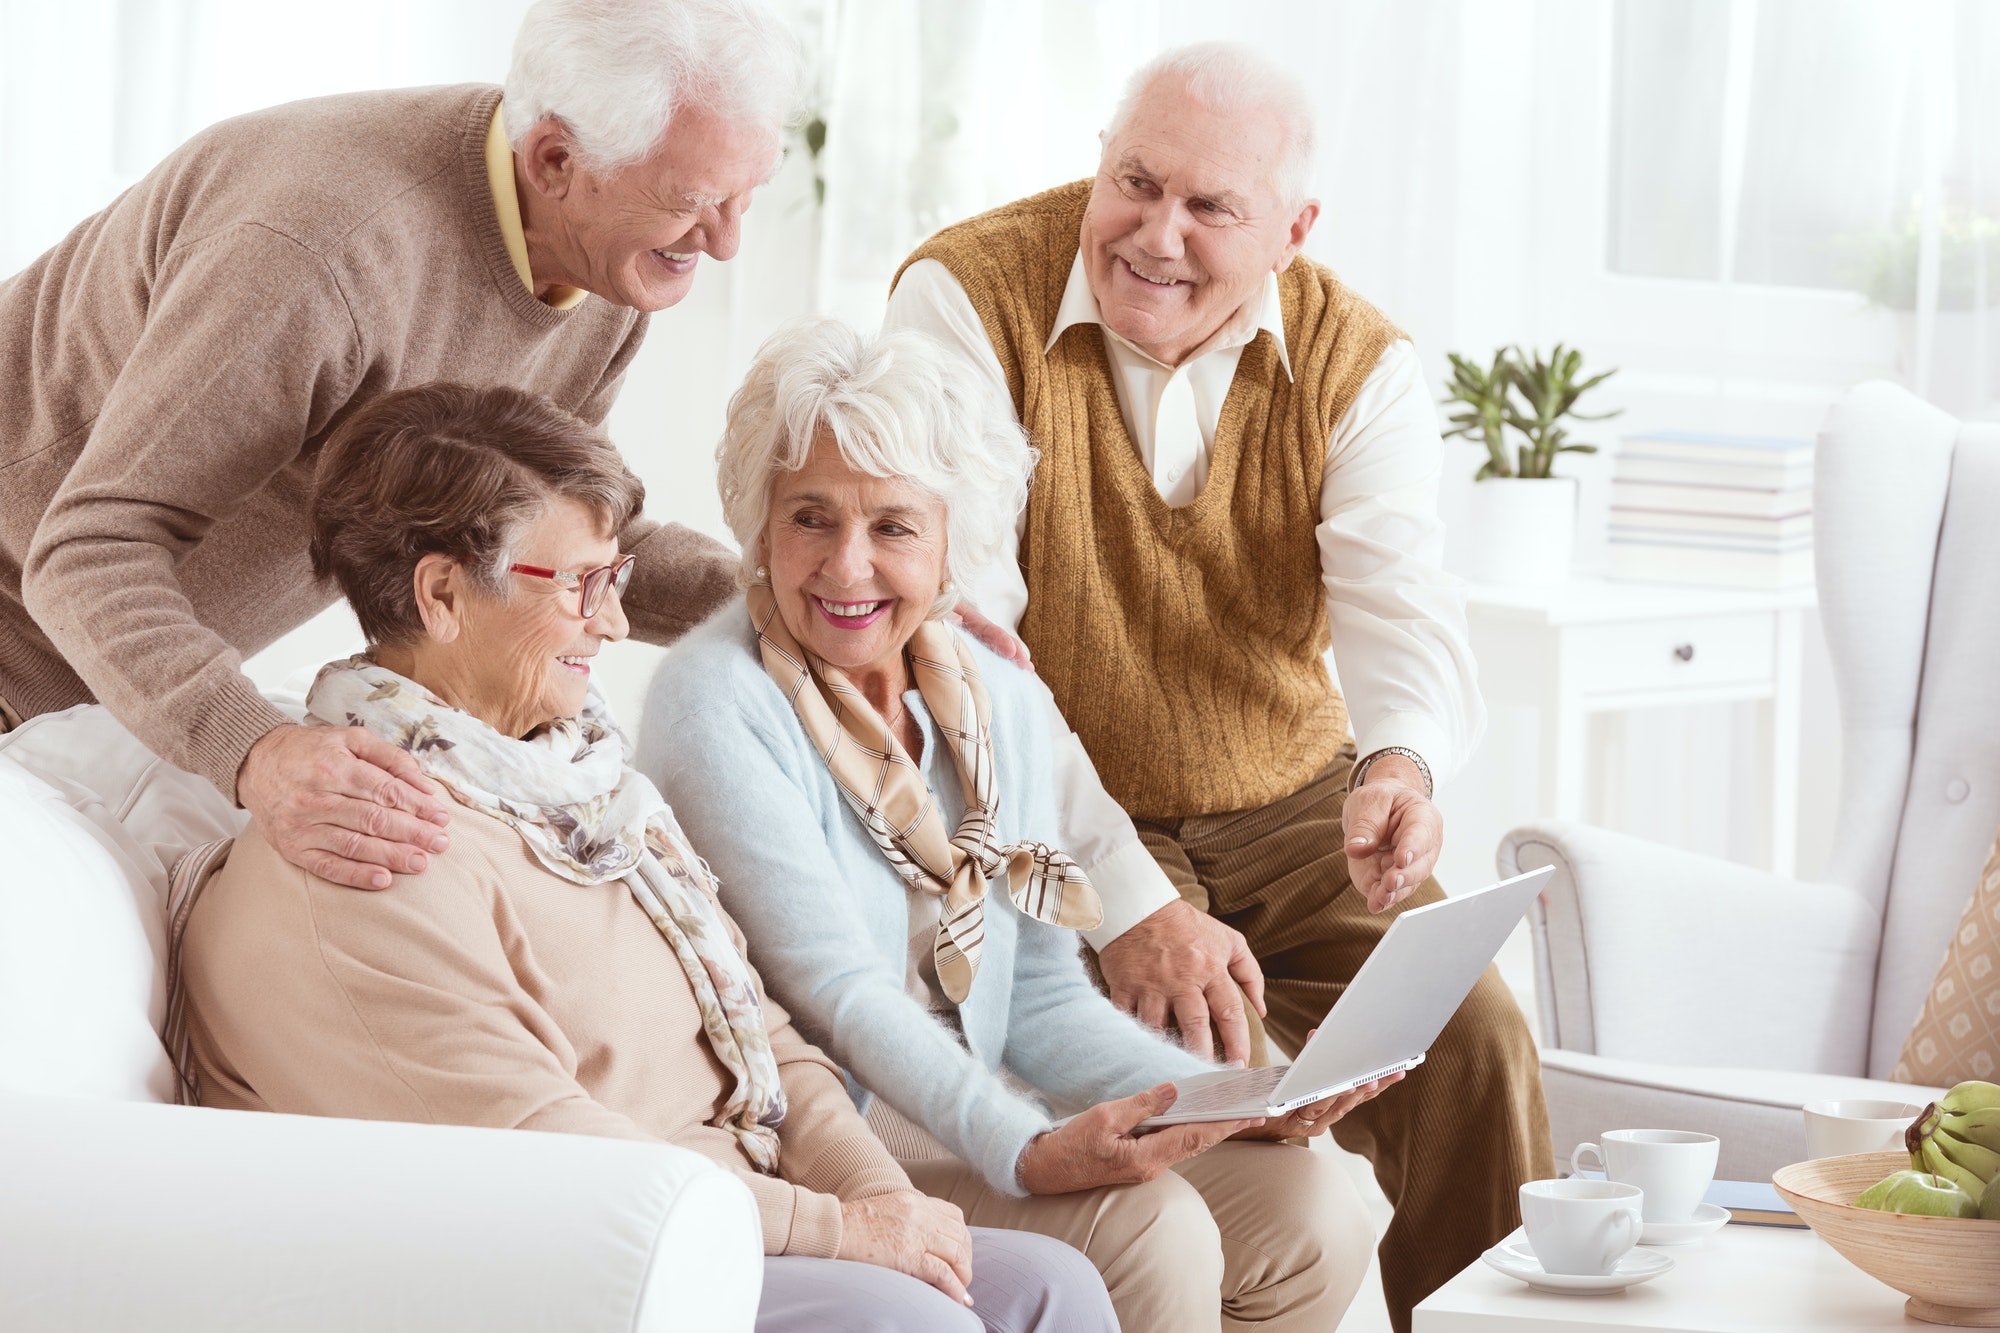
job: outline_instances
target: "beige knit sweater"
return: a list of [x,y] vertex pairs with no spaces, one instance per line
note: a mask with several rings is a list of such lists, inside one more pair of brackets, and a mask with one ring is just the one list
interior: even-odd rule
[[744,1178],[760,1206],[766,1253],[834,1257],[841,1240],[840,1201],[909,1188],[907,1177],[855,1112],[833,1063],[796,1033],[782,1007],[762,997],[789,1109],[780,1130],[780,1179],[756,1173],[729,1132],[710,1124],[732,1083],[703,1035],[700,1014],[680,963],[623,883],[583,887],[542,869],[517,833],[497,819],[462,807],[455,811],[452,846],[420,878],[399,876],[389,890],[371,893],[333,885],[287,863],[252,829],[197,900],[183,941],[190,1030],[204,1106],[527,1129],[666,1141],[704,1153]]
[[[125,194],[0,288],[0,692],[24,717],[98,700],[167,760],[207,777],[229,796],[249,746],[284,720],[239,672],[239,661],[318,613],[337,593],[309,576],[304,510],[319,445],[362,402],[391,389],[442,379],[536,390],[594,422],[603,420],[644,334],[646,316],[593,297],[564,312],[533,299],[505,252],[483,153],[498,89],[462,86],[351,95],[294,103],[225,122],[194,137]],[[636,521],[620,541],[640,558],[625,606],[639,638],[667,643],[732,594],[733,561],[717,543],[683,528]]]

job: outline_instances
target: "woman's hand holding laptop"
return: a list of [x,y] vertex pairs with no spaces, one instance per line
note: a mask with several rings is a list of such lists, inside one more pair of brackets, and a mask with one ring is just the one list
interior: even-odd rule
[[1112,1184],[1143,1183],[1154,1179],[1176,1163],[1198,1155],[1238,1131],[1263,1124],[1262,1118],[1197,1122],[1141,1134],[1136,1132],[1140,1123],[1171,1108],[1178,1095],[1174,1083],[1164,1083],[1128,1097],[1101,1103],[1062,1122],[1057,1128],[1033,1138],[1017,1160],[1016,1179],[1031,1195],[1060,1194]]
[[[1281,1140],[1291,1138],[1309,1138],[1325,1132],[1335,1123],[1357,1107],[1404,1078],[1404,1071],[1396,1072],[1350,1090],[1295,1109],[1281,1116],[1267,1118],[1232,1135],[1236,1140]],[[1308,1033],[1307,1042],[1311,1041],[1318,1031],[1316,1027]]]

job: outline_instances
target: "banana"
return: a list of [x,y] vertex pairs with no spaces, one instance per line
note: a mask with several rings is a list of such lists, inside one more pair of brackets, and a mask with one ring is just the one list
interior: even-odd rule
[[1948,1114],[1959,1114],[1984,1110],[2000,1110],[2000,1084],[1969,1079],[1954,1086],[1938,1104],[1939,1109]]
[[2000,1175],[2000,1153],[1953,1134],[1949,1129],[1941,1129],[1930,1139],[1948,1159],[1979,1177],[1982,1182],[1990,1182]]
[[1951,1181],[1974,1198],[1981,1198],[1986,1188],[1986,1183],[1973,1172],[1950,1159],[1939,1146],[1935,1138],[1924,1140],[1921,1152],[1912,1162],[1913,1169],[1925,1171]]
[[1936,1132],[1946,1134],[1963,1142],[1974,1144],[1990,1152],[2000,1153],[2000,1108],[1966,1113],[1946,1113],[1941,1116]]

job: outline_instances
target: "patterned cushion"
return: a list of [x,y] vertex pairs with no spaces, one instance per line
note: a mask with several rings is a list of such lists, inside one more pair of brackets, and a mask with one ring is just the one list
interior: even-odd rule
[[2000,838],[1995,843],[1933,983],[1920,1016],[1907,1039],[1891,1077],[1896,1081],[1945,1086],[1969,1079],[1994,1080],[2000,1077]]

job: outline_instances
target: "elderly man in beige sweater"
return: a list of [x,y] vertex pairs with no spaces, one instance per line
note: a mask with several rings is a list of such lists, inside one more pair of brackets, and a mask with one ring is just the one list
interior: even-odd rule
[[[447,803],[407,757],[356,729],[294,727],[241,673],[240,661],[328,606],[338,594],[308,570],[303,505],[320,444],[359,407],[395,388],[440,380],[531,389],[594,424],[605,418],[649,319],[687,294],[701,257],[731,258],[752,192],[775,169],[800,70],[794,39],[764,0],[635,0],[620,7],[542,0],[524,18],[506,88],[462,86],[364,93],[279,106],[206,129],[26,269],[0,284],[0,732],[42,713],[101,703],[161,757],[203,776],[250,811],[284,858],[340,884],[382,888],[446,846]],[[626,604],[638,637],[669,642],[732,593],[733,557],[689,529],[634,520],[619,543],[639,559]]]

